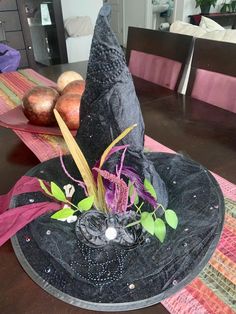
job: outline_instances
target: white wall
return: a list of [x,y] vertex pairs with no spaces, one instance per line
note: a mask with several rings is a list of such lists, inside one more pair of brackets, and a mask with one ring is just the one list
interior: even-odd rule
[[98,13],[100,9],[103,4],[103,0],[61,0],[63,17],[65,19],[69,17],[76,16],[90,16],[93,24],[94,26],[96,21]]
[[123,41],[124,46],[126,46],[127,40],[128,27],[131,26],[146,28],[151,28],[152,19],[151,6],[151,0],[124,0],[123,8],[124,16],[123,22],[124,28],[124,39],[123,37],[124,43]]
[[[61,0],[63,18],[64,20],[70,17],[83,16],[90,16],[93,26],[94,26],[100,9],[103,4],[103,0]],[[67,38],[66,41],[68,60],[69,63],[74,62],[84,61],[89,59],[90,47],[91,47],[92,35],[84,36],[74,38]]]

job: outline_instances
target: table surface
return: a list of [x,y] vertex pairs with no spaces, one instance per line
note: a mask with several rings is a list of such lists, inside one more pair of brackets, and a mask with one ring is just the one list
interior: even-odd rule
[[[231,182],[236,183],[236,160],[235,156],[236,148],[236,115],[213,106],[181,96],[162,88],[157,92],[156,85],[134,77],[137,94],[141,102],[141,107],[146,127],[146,134],[175,151],[184,153]],[[46,313],[95,313],[73,307],[49,295],[33,282],[22,269],[16,258],[9,241],[0,248],[0,276],[1,280],[0,291],[0,313],[4,314],[19,313],[33,314]],[[11,130],[0,128],[1,153],[0,158],[0,194],[6,193],[23,174],[39,162],[34,155]],[[59,74],[68,69],[78,71],[85,76],[86,70],[86,63],[75,63],[75,64],[55,66],[41,69],[40,73],[55,81]],[[162,305],[159,304],[145,309],[132,311],[132,313],[169,313]]]

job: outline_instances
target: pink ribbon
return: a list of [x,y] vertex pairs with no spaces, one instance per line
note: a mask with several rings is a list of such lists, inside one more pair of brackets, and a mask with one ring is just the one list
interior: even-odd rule
[[33,203],[9,209],[10,202],[13,196],[16,195],[25,193],[34,192],[42,190],[39,184],[38,179],[33,177],[23,176],[10,191],[10,192],[4,195],[0,196],[0,246],[3,244],[14,235],[22,228],[29,223],[46,212],[59,210],[62,207],[60,203],[53,202],[49,202]]

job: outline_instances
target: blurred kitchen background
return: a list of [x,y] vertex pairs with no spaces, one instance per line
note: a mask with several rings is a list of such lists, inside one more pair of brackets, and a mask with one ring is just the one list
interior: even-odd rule
[[[99,11],[104,2],[109,2],[112,6],[112,17],[111,21],[112,27],[117,36],[121,46],[126,47],[128,27],[133,26],[152,29],[159,29],[163,31],[168,31],[170,24],[177,20],[189,22],[189,15],[199,13],[200,9],[195,7],[195,0],[103,0],[13,0],[0,0],[0,42],[4,43],[20,52],[21,58],[20,68],[28,67],[35,68],[54,64],[69,63],[88,60],[95,22]],[[219,10],[217,6],[212,10]]]

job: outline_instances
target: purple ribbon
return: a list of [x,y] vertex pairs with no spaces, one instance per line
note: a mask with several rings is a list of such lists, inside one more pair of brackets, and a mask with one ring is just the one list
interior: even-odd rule
[[9,209],[10,203],[13,196],[20,194],[39,191],[41,190],[38,179],[33,177],[23,176],[10,191],[10,192],[4,195],[0,196],[0,246],[2,245],[26,225],[38,217],[47,212],[51,211],[55,211],[59,210],[63,206],[59,203],[53,202],[49,202],[33,203]]

